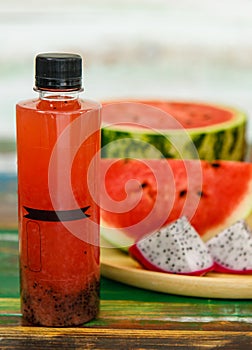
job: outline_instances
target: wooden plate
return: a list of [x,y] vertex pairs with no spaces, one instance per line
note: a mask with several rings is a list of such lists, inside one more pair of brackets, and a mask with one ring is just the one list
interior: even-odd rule
[[101,271],[102,275],[117,281],[133,286],[159,292],[188,296],[210,298],[235,299],[252,299],[252,275],[237,275],[214,273],[209,273],[203,277],[185,276],[155,272],[145,270],[127,254],[116,248],[101,248]]

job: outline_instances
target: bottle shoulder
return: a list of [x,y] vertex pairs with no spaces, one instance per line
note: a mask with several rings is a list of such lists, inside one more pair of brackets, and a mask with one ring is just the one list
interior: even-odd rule
[[56,112],[60,111],[65,112],[76,110],[76,111],[89,110],[94,110],[101,109],[101,105],[99,102],[92,100],[79,98],[74,100],[70,99],[62,100],[45,100],[38,98],[34,98],[32,99],[22,100],[16,104],[16,109],[27,109],[31,110]]

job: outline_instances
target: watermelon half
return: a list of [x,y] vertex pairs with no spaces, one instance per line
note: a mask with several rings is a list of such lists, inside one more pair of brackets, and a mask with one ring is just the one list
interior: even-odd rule
[[101,163],[102,177],[101,206],[101,235],[117,247],[128,247],[145,235],[182,216],[186,216],[205,241],[223,229],[230,225],[239,219],[248,217],[252,209],[252,164],[247,162],[225,161],[178,160],[172,159],[148,160],[124,159],[102,159]]
[[231,160],[243,160],[246,152],[246,141],[245,137],[246,125],[246,115],[237,109],[221,106],[188,102],[164,101],[154,101],[145,100],[141,101],[116,101],[103,104],[102,119],[102,157],[107,158],[162,158],[195,159],[214,160],[218,159]]

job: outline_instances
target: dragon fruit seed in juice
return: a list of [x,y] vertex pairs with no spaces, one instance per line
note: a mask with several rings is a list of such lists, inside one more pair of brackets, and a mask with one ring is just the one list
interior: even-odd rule
[[99,250],[99,182],[100,118],[100,103],[80,99],[82,68],[82,60],[80,55],[60,53],[40,54],[36,56],[36,80],[35,87],[40,97],[18,103],[16,110],[18,176],[18,206],[20,261],[21,307],[23,319],[27,324],[59,327],[80,325],[96,317],[99,310],[99,285],[100,273]]

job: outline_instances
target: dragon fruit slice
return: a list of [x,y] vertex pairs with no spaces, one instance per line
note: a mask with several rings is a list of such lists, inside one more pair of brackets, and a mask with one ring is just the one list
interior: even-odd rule
[[207,246],[215,262],[215,266],[214,270],[218,272],[241,274],[252,274],[252,233],[246,224],[244,220],[239,220],[228,228],[222,231],[206,243]]
[[129,248],[129,253],[144,267],[150,270],[178,274],[195,275],[199,276],[203,275],[214,268],[214,262],[205,244],[201,239],[199,235],[189,222],[186,217],[182,217],[171,224],[162,228],[158,231],[151,234],[137,242]]

